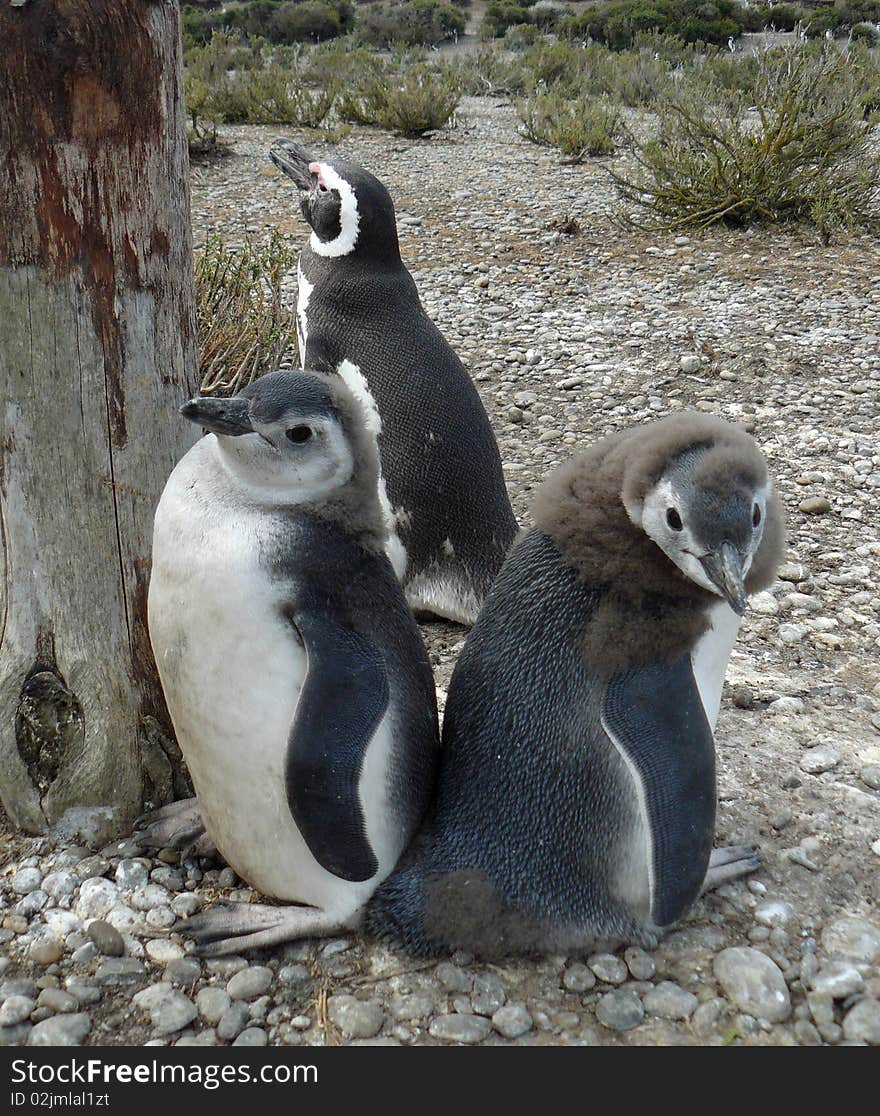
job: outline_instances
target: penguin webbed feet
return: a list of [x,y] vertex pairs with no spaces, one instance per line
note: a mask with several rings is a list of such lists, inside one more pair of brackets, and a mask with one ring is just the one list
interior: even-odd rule
[[702,886],[701,894],[727,883],[733,881],[753,872],[761,866],[761,856],[758,847],[747,845],[714,848],[710,855],[709,866]]
[[235,903],[218,903],[210,909],[178,921],[172,926],[172,932],[187,936],[195,945],[194,953],[200,957],[210,958],[257,948],[263,948],[302,938],[322,937],[349,928],[339,919],[317,908],[301,906],[271,906],[267,904]]
[[196,856],[207,857],[217,857],[217,849],[205,830],[197,800],[194,796],[171,804],[138,817],[134,825],[134,836],[147,848],[174,848],[179,850],[183,859]]

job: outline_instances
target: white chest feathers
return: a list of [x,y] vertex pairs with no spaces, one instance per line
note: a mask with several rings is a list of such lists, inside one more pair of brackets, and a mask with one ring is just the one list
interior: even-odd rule
[[708,616],[711,627],[698,641],[691,652],[692,667],[702,703],[713,734],[719,711],[723,684],[729,659],[740,626],[741,620],[725,601],[711,606]]

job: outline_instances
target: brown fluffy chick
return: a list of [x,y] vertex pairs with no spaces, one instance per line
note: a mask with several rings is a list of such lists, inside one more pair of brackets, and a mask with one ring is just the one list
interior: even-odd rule
[[661,931],[682,917],[703,889],[754,870],[758,862],[754,848],[713,849],[716,798],[713,730],[726,666],[748,595],[772,582],[784,542],[783,518],[758,447],[744,431],[717,418],[689,412],[607,437],[563,466],[544,483],[534,503],[535,526],[513,547],[457,663],[446,706],[439,783],[425,825],[401,865],[379,889],[366,910],[370,928],[424,955],[460,948],[488,957],[517,952],[585,950],[620,941],[652,946]]

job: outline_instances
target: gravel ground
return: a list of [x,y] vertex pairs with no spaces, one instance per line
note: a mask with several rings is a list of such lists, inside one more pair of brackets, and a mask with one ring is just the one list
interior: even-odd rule
[[[656,238],[619,231],[609,221],[614,199],[601,166],[568,167],[517,137],[513,110],[505,103],[469,98],[454,129],[421,143],[355,130],[343,150],[384,177],[398,204],[403,252],[429,311],[471,368],[495,426],[516,512],[525,523],[532,489],[558,461],[605,433],[688,406],[748,424],[770,460],[789,517],[790,553],[776,586],[754,598],[730,666],[717,734],[720,800],[716,844],[758,843],[765,862],[757,875],[705,897],[651,955],[632,948],[617,954],[480,964],[464,954],[426,965],[354,936],[210,962],[192,959],[169,925],[215,898],[249,896],[228,868],[206,861],[180,863],[170,849],[153,860],[131,841],[99,850],[7,836],[0,884],[0,1044],[456,1044],[759,1045],[880,1044],[880,600],[875,502],[880,488],[880,259],[873,237],[822,248],[809,232],[726,232],[699,238]],[[267,162],[265,150],[283,128],[229,128],[233,157],[193,172],[193,212],[197,243],[213,228],[232,241],[275,225],[301,243],[305,233],[290,186]],[[424,626],[442,701],[464,630],[438,622]]]

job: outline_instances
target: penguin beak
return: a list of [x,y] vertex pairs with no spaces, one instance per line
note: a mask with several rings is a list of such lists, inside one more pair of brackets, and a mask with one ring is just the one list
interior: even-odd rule
[[736,614],[742,616],[746,609],[746,595],[741,560],[737,550],[730,542],[724,541],[718,549],[701,557],[700,561],[708,577],[726,599]]
[[313,173],[308,169],[315,159],[299,145],[289,140],[282,139],[275,142],[270,149],[269,154],[270,158],[275,165],[295,183],[300,190],[307,191],[311,190],[315,183]]
[[249,416],[249,400],[239,397],[222,398],[216,397],[198,396],[183,405],[180,409],[180,413],[189,420],[214,433],[236,437],[254,432]]

